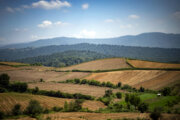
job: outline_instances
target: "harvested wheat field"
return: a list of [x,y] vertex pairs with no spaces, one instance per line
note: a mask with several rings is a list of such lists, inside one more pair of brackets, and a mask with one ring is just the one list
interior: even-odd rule
[[173,84],[178,82],[179,80],[180,82],[180,71],[172,71],[154,70],[129,70],[125,71],[121,71],[111,72],[97,73],[93,73],[85,78],[85,79],[92,80],[92,79],[97,80],[101,82],[106,82],[108,81],[113,83],[116,84],[119,82],[120,82],[123,84],[127,84],[134,87],[138,88],[138,87],[142,86],[149,89],[158,89],[170,85],[168,84]]
[[[143,118],[150,119],[148,113],[92,113],[78,112],[75,112],[71,113],[63,113],[47,114],[42,117],[45,119],[48,117],[49,117],[54,120],[102,120],[113,119],[111,120],[120,119],[128,118],[132,119]],[[178,120],[180,119],[180,115],[176,114],[162,114],[162,116],[161,120]]]
[[[90,73],[78,72],[59,72],[49,71],[45,71],[29,70],[13,70],[9,71],[0,71],[0,74],[5,73],[7,73],[10,77],[11,79],[9,80],[13,81],[30,82],[38,82],[41,78],[45,81],[63,81],[68,79],[81,78],[82,78],[88,75]],[[8,67],[7,65],[6,67]]]
[[[105,94],[105,90],[110,89],[106,87],[101,87],[86,85],[71,84],[67,83],[58,83],[46,82],[44,83],[30,83],[28,84],[29,88],[32,88],[39,87],[39,89],[44,90],[52,90],[56,91],[60,90],[61,92],[70,93],[79,93],[87,95],[89,95],[97,97],[101,97]],[[113,89],[113,92],[118,92],[116,91],[124,92],[124,91],[117,89]]]
[[134,60],[128,60],[129,63],[133,66],[137,68],[180,68],[180,64],[163,63],[153,62],[148,61]]
[[27,64],[15,62],[0,62],[0,64],[7,65],[11,65],[9,66],[13,65],[11,66],[17,66],[15,65],[20,66],[29,65]]
[[[11,112],[11,111],[15,104],[19,104],[18,103],[22,105],[22,109],[24,110],[28,104],[29,101],[33,99],[39,101],[42,106],[49,109],[55,106],[58,107],[62,107],[64,106],[64,102],[67,101],[67,102],[74,101],[73,99],[58,98],[45,96],[39,95],[26,94],[18,93],[0,93],[0,110],[4,111],[5,112]],[[82,106],[84,108],[88,108],[90,110],[98,110],[100,108],[105,108],[106,106],[102,103],[99,101],[93,101],[85,100]]]
[[125,68],[129,68],[131,67],[127,64],[125,59],[121,58],[109,58],[107,59],[102,59],[88,62],[76,65],[75,65],[68,67],[61,68],[60,70],[76,70],[74,69],[79,70],[105,70],[116,69]]

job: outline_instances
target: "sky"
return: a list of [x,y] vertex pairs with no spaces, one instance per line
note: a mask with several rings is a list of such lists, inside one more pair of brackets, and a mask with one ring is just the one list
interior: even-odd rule
[[146,32],[156,32],[173,33],[177,34],[180,33],[180,0],[0,0],[0,45],[16,43],[28,42],[33,41],[40,39],[52,38],[57,37],[65,37],[88,38],[109,38],[122,36],[127,35],[135,35]]

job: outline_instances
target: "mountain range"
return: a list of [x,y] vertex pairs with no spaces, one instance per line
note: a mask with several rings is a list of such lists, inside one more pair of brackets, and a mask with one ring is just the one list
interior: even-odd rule
[[128,46],[145,47],[149,47],[168,48],[180,48],[180,34],[170,34],[155,32],[151,32],[153,33],[144,33],[137,35],[131,35],[119,37],[114,38],[96,39],[88,39],[76,38],[64,37],[60,37],[49,39],[43,39],[31,42],[25,43],[12,44],[3,46],[0,47],[1,49],[4,48],[17,48],[36,47],[40,47],[54,45],[70,45],[83,43],[96,44],[100,44],[115,45]]

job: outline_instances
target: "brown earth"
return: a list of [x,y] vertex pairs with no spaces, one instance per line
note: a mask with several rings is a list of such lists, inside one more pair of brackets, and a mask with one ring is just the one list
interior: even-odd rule
[[170,84],[174,84],[180,81],[180,71],[172,71],[154,70],[128,70],[126,71],[119,71],[111,72],[97,73],[93,73],[85,78],[85,79],[92,80],[92,79],[97,80],[101,82],[108,82],[108,81],[112,83],[116,84],[119,82],[121,82],[123,84],[127,84],[134,87],[138,88],[141,86],[142,86],[149,89],[159,89]]
[[102,59],[88,62],[76,65],[75,65],[68,67],[60,68],[60,70],[76,70],[74,69],[79,70],[107,70],[114,69],[125,68],[129,68],[131,67],[127,64],[125,59],[121,58],[109,58],[107,59]]
[[[4,112],[11,112],[11,111],[15,104],[21,104],[22,108],[23,111],[27,106],[30,100],[35,100],[39,101],[42,106],[46,108],[51,109],[51,108],[56,106],[57,107],[63,107],[66,100],[68,102],[73,101],[75,100],[71,99],[59,98],[44,96],[40,95],[36,95],[20,93],[0,93],[0,110]],[[93,101],[85,100],[82,107],[84,108],[88,108],[90,110],[98,110],[100,108],[105,108],[106,106],[102,103],[99,101]]]
[[134,60],[128,60],[129,63],[133,66],[137,68],[180,68],[180,64],[163,63],[153,62],[148,61]]
[[[87,95],[89,95],[97,97],[102,97],[105,93],[106,90],[111,89],[106,87],[101,87],[86,85],[73,84],[65,83],[58,83],[46,82],[44,83],[30,83],[28,84],[29,88],[32,88],[39,87],[40,90],[51,90],[58,91],[58,90],[62,92],[69,93],[79,93]],[[113,92],[119,92],[117,91],[123,92],[124,92],[124,91],[117,89],[113,89]]]
[[[9,80],[13,81],[30,82],[38,82],[41,78],[45,81],[64,81],[68,79],[81,78],[82,78],[88,75],[90,73],[78,72],[61,72],[47,71],[41,70],[43,71],[39,71],[35,69],[31,70],[32,69],[28,70],[18,70],[14,69],[16,70],[6,71],[0,71],[0,74],[5,73],[7,73],[10,77],[11,79]],[[10,66],[6,66],[7,68]]]
[[[75,112],[73,113],[62,113],[48,114],[43,116],[44,119],[48,117],[49,117],[54,120],[104,120],[111,119],[113,120],[118,119],[129,118],[133,119],[142,118],[150,119],[148,113],[91,113],[79,112]],[[176,114],[163,114],[161,120],[180,120],[180,115]]]

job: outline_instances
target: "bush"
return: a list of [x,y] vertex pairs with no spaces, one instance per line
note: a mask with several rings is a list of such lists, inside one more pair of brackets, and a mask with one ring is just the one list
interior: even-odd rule
[[0,87],[0,93],[3,93],[7,91],[6,88]]
[[138,110],[142,113],[143,113],[148,110],[148,104],[143,102],[144,103],[140,103],[138,106]]
[[35,100],[31,100],[29,103],[29,104],[26,109],[26,114],[30,115],[30,116],[34,117],[43,112],[43,108],[41,107],[39,102]]
[[142,87],[140,87],[139,91],[142,92],[144,92],[146,90]]
[[164,96],[166,96],[170,95],[171,91],[172,90],[168,87],[165,88],[161,91]]
[[118,82],[117,87],[121,87],[121,82]]
[[133,94],[129,96],[129,100],[130,104],[135,106],[135,108],[139,105],[141,101],[140,98],[141,97],[136,96],[138,95]]
[[104,97],[97,99],[105,104],[105,105],[109,105],[111,102],[112,98],[110,97]]
[[0,119],[3,119],[5,114],[1,111],[0,112]]
[[7,88],[9,84],[9,79],[11,78],[7,75],[9,74],[4,74],[6,73],[0,75],[0,86],[3,87]]
[[125,94],[125,102],[128,103],[129,101],[129,94]]
[[66,101],[64,104],[64,111],[69,112],[76,112],[81,110],[82,108],[82,103],[85,101],[81,99],[78,99],[73,102],[70,102],[69,105]]
[[11,90],[17,92],[26,92],[28,87],[27,83],[16,82],[16,83],[11,84],[10,87]]
[[45,81],[41,78],[39,82],[43,82]]
[[117,98],[121,99],[122,97],[122,93],[118,92],[116,94]]
[[32,89],[32,94],[35,94],[39,92],[39,88],[38,87],[34,87],[36,88]]
[[12,114],[16,116],[22,114],[21,107],[21,105],[20,104],[16,104],[12,110]]
[[126,84],[120,89],[132,89],[132,87]]
[[58,112],[63,110],[63,108],[61,107],[56,107],[56,106],[52,108],[53,111]]
[[104,97],[109,97],[113,95],[113,93],[111,89],[107,90],[106,89]]
[[161,116],[161,114],[162,108],[156,107],[156,109],[155,107],[153,111],[150,115],[150,118],[152,118],[152,120],[158,120]]

